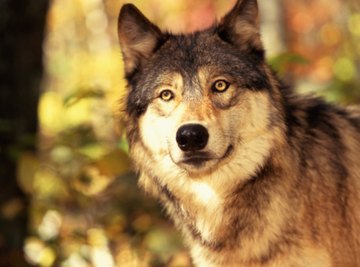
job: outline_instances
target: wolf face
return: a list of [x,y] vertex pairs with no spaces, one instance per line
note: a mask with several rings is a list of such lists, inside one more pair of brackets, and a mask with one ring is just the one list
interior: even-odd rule
[[[130,89],[127,102],[127,112],[133,120],[139,120],[137,132],[145,147],[151,152],[151,156],[160,159],[169,157],[169,167],[185,171],[192,175],[200,175],[215,171],[232,158],[235,151],[243,150],[241,146],[255,138],[264,139],[270,126],[271,114],[277,110],[272,104],[273,86],[264,62],[264,54],[259,37],[256,1],[244,1],[238,3],[219,25],[210,29],[187,36],[163,33],[151,23],[132,5],[124,6],[119,17],[119,37],[124,57],[127,77]],[[271,140],[258,140],[263,143]]]

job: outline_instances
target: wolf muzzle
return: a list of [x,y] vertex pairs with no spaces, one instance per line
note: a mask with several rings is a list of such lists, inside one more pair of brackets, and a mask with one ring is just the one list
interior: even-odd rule
[[198,151],[202,149],[207,145],[209,137],[209,133],[205,127],[199,124],[185,124],[179,128],[176,134],[176,140],[179,147],[182,151],[189,152],[187,151],[193,152]]

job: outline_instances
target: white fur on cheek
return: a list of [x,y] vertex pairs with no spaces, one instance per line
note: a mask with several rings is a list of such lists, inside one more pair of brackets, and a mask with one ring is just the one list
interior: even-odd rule
[[150,106],[148,110],[140,120],[139,124],[140,126],[140,132],[141,138],[144,144],[152,153],[156,157],[162,157],[169,153],[168,150],[168,141],[170,134],[172,128],[173,130],[174,124],[172,121],[165,117],[159,116]]

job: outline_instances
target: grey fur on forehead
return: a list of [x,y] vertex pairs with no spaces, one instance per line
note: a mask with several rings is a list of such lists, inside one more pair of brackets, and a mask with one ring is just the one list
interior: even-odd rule
[[[254,54],[241,51],[232,45],[227,43],[220,39],[213,29],[203,32],[199,32],[188,35],[169,35],[168,39],[144,65],[144,73],[147,73],[149,79],[155,82],[158,77],[167,72],[177,72],[181,74],[184,79],[191,79],[197,75],[198,70],[203,67],[218,69],[219,71],[218,75],[222,75],[226,74],[233,77],[234,80],[254,88],[258,88],[253,79],[249,74],[249,70],[253,70],[254,74],[260,71],[262,74],[261,65],[263,58],[255,53]],[[259,76],[258,79],[263,80],[266,75]]]

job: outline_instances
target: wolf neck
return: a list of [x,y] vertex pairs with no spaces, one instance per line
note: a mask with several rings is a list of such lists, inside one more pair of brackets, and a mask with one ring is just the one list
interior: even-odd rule
[[[193,247],[193,254],[198,249],[203,249],[211,251],[232,250],[241,250],[245,261],[254,258],[260,258],[268,254],[271,246],[279,241],[279,234],[284,227],[285,221],[290,222],[290,207],[285,205],[283,199],[288,197],[290,185],[285,183],[290,179],[280,179],[289,172],[279,167],[285,155],[276,154],[269,154],[263,159],[262,164],[256,167],[256,171],[246,179],[229,181],[233,189],[229,191],[219,191],[216,183],[197,181],[185,176],[187,182],[182,184],[182,187],[172,188],[172,184],[164,184],[156,177],[141,176],[140,184],[150,178],[156,186],[156,190],[152,189],[153,193],[158,196],[177,226],[181,229],[188,241],[198,245]],[[224,174],[224,177],[212,177],[213,180],[219,179],[224,180],[233,179],[234,173]],[[273,214],[283,214],[278,216]]]

